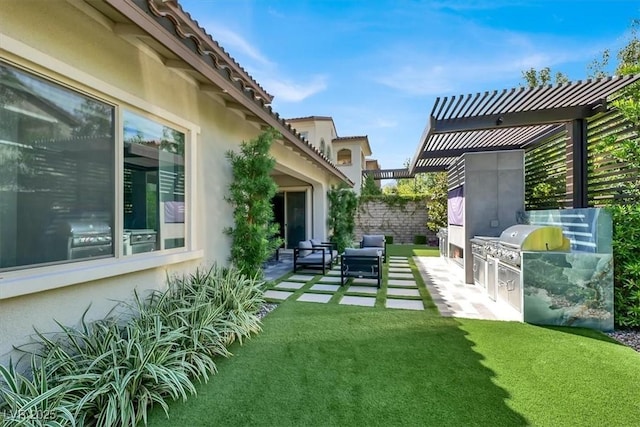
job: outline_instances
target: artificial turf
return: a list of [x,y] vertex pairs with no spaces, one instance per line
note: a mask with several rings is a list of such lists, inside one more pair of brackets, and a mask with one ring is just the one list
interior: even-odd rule
[[400,244],[391,244],[387,246],[387,252],[388,256],[402,256],[406,257],[419,256],[439,256],[439,248],[436,248],[424,245]]
[[547,328],[518,323],[442,318],[433,310],[411,311],[286,301],[264,319],[263,332],[241,346],[232,345],[234,356],[220,361],[217,374],[185,403],[175,401],[170,408],[170,419],[166,420],[162,411],[154,410],[149,421],[150,426],[237,426],[338,425],[345,426],[392,425],[415,426],[636,426],[640,412],[640,355],[631,349],[615,343],[600,333],[578,329]]

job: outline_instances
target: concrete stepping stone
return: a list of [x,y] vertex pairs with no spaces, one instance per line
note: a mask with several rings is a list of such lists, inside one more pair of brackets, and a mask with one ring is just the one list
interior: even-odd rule
[[331,299],[333,295],[327,294],[319,294],[307,293],[303,293],[296,301],[309,302],[326,303]]
[[340,287],[339,285],[325,284],[314,284],[310,289],[310,290],[317,291],[329,291],[333,292],[337,291]]
[[391,268],[410,268],[410,264],[408,263],[390,263],[389,266]]
[[347,293],[360,293],[373,294],[377,294],[378,289],[377,287],[359,286],[350,286],[347,291]]
[[294,293],[292,292],[280,291],[272,290],[268,290],[264,293],[264,297],[267,298],[275,299],[280,300],[285,300]]
[[407,257],[399,256],[388,256],[389,260],[401,260],[406,261],[407,259]]
[[378,282],[377,279],[361,278],[353,278],[353,284],[372,284],[377,285]]
[[386,293],[390,296],[407,296],[420,297],[420,294],[418,289],[413,289],[393,288],[388,288]]
[[292,281],[298,281],[307,282],[313,279],[314,276],[304,275],[293,275],[289,277],[288,276],[287,280]]
[[414,277],[412,273],[403,273],[389,272],[389,278],[400,279],[414,279]]
[[319,282],[328,283],[340,283],[341,280],[340,277],[334,277],[324,276],[319,279]]
[[347,305],[352,305],[372,307],[375,305],[376,299],[371,297],[346,296],[344,296],[338,304]]
[[400,309],[417,310],[425,310],[422,301],[418,300],[412,300],[394,299],[388,298],[385,304],[386,308]]
[[391,272],[398,273],[412,273],[412,270],[409,268],[391,267],[389,269],[390,274]]
[[329,270],[331,271],[327,272],[327,275],[336,276],[340,276],[341,273],[339,269],[337,270]]
[[299,289],[306,285],[304,284],[306,283],[297,282],[293,282],[283,281],[276,285],[275,288],[280,289]]
[[387,283],[388,287],[404,287],[417,288],[417,284],[415,281],[403,279],[388,279]]

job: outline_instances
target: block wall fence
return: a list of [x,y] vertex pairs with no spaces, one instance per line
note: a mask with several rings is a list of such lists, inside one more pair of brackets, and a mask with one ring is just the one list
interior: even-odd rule
[[380,200],[371,200],[360,204],[356,213],[355,224],[355,233],[356,241],[359,242],[364,234],[382,234],[388,236],[393,236],[393,243],[414,243],[415,236],[426,236],[427,242],[437,247],[437,239],[434,232],[429,230],[426,225],[428,218],[428,212],[425,200],[409,201],[400,205],[390,205]]

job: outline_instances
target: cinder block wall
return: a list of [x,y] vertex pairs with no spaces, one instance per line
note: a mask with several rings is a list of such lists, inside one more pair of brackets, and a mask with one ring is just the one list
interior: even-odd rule
[[438,242],[435,238],[435,233],[427,229],[426,223],[428,218],[428,214],[425,201],[410,201],[402,205],[396,205],[390,206],[381,201],[373,200],[361,203],[356,214],[356,224],[355,229],[356,241],[360,241],[363,234],[380,234],[393,236],[393,243],[413,243],[415,235],[422,235],[427,236],[427,241]]

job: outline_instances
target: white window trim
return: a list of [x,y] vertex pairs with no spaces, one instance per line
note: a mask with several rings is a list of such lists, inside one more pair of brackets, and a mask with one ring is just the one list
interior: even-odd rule
[[[116,229],[114,234],[114,257],[91,260],[91,259],[48,266],[37,266],[0,273],[0,300],[98,280],[130,273],[198,259],[204,257],[204,251],[200,249],[195,228],[198,223],[193,204],[192,194],[197,187],[195,167],[196,163],[197,137],[202,131],[198,125],[92,76],[17,40],[0,33],[0,58],[18,67],[74,90],[116,106],[115,124],[116,198],[115,208],[117,213],[114,224]],[[127,108],[144,113],[147,117],[154,117],[164,123],[181,128],[185,131],[186,146],[185,165],[188,170],[185,193],[185,202],[189,213],[185,219],[185,248],[165,250],[127,256],[123,256],[121,245],[115,242],[122,242],[123,231],[122,168],[123,155],[122,120],[122,110]]]

